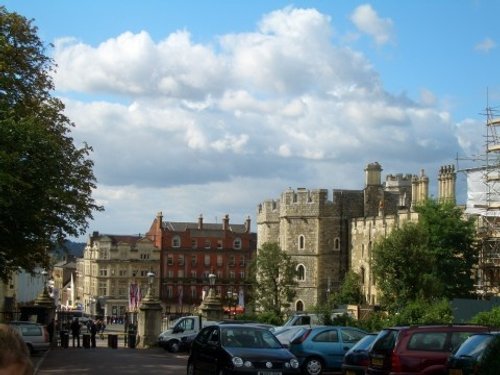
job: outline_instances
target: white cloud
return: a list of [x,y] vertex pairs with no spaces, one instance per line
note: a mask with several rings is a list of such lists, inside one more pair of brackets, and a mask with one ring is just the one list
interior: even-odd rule
[[485,39],[475,45],[475,50],[485,53],[487,53],[491,51],[492,49],[496,48],[496,44],[495,41],[490,38],[485,38]]
[[358,6],[351,15],[351,20],[360,31],[372,37],[378,45],[382,45],[390,42],[393,38],[393,23],[391,19],[387,18],[380,18],[376,11],[368,4],[363,4],[365,5]]
[[[73,40],[61,40],[56,44],[54,56],[59,67],[54,81],[66,105],[67,114],[77,124],[72,134],[77,142],[87,141],[94,149],[93,158],[99,186],[95,197],[105,204],[106,212],[97,214],[92,230],[134,233],[146,230],[157,211],[163,211],[168,220],[195,220],[201,212],[208,218],[228,213],[243,222],[247,215],[253,215],[262,199],[277,198],[286,187],[307,186],[311,188],[362,188],[363,169],[368,162],[379,161],[387,172],[417,173],[423,165],[432,168],[454,156],[460,145],[449,115],[436,109],[432,93],[423,90],[421,103],[389,93],[369,60],[360,52],[334,43],[332,19],[316,10],[289,7],[265,15],[255,30],[246,33],[223,35],[206,45],[193,43],[188,31],[176,31],[155,43],[146,31],[135,34],[126,32],[95,47]],[[389,20],[381,20],[370,6],[362,6],[352,15],[358,27],[373,36],[381,44],[390,41],[392,24]],[[89,100],[98,93],[99,100]]]

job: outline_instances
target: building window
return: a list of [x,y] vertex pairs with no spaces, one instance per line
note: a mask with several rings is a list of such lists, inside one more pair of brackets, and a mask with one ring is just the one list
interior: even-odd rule
[[106,281],[100,281],[99,284],[99,295],[102,296],[107,296],[107,294]]
[[108,274],[107,269],[101,269],[100,272],[100,276],[107,276]]
[[221,280],[222,278],[223,280],[223,272],[221,271],[217,271],[217,279]]
[[119,276],[127,276],[127,270],[119,270]]
[[173,278],[174,276],[174,274],[173,270],[168,270],[167,274],[168,278]]
[[219,267],[223,265],[223,259],[222,255],[217,255],[217,266],[219,266]]
[[217,248],[218,250],[222,250],[223,248],[223,241],[221,240],[217,240]]
[[210,249],[211,247],[211,245],[210,240],[205,240],[205,246],[204,244],[205,249]]
[[244,271],[240,271],[240,279],[243,280],[245,279],[245,272]]
[[204,265],[206,266],[210,266],[211,262],[211,258],[210,255],[205,255],[204,260]]
[[306,276],[305,273],[305,269],[304,265],[300,264],[299,266],[298,264],[296,271],[297,269],[297,279],[300,281],[305,281]]
[[231,279],[235,279],[235,272],[233,271],[229,271],[229,278]]
[[172,298],[173,296],[173,287],[171,286],[167,286],[167,296],[168,298]]
[[228,265],[231,267],[234,267],[235,265],[235,257],[234,255],[230,255],[229,257],[229,261]]
[[145,270],[141,270],[140,272],[140,276],[143,277],[147,277],[147,273],[150,271]]
[[196,266],[197,264],[197,256],[195,255],[194,254],[191,258],[191,264],[192,266]]
[[195,286],[191,286],[190,291],[191,297],[192,299],[196,299],[197,297],[197,290]]
[[181,245],[181,241],[180,236],[176,235],[174,237],[173,235],[172,242],[172,247],[177,248],[179,248]]
[[198,246],[197,241],[196,239],[192,239],[191,241],[191,245],[192,249],[197,249]]
[[148,253],[141,253],[140,255],[140,259],[143,260],[149,260],[150,258],[150,254]]
[[184,255],[179,255],[178,258],[178,265],[183,266],[184,264]]
[[246,262],[245,260],[245,256],[240,256],[240,264],[239,262],[240,267],[244,267]]
[[192,270],[191,273],[191,278],[196,279],[197,277],[197,272],[196,270]]
[[337,236],[334,240],[334,250],[340,250],[340,238],[338,237]]
[[233,242],[233,248],[237,250],[241,249],[242,247],[242,243],[241,238],[235,238]]
[[296,311],[304,311],[304,306],[303,302],[299,300],[299,301],[296,302]]
[[171,255],[167,256],[167,265],[171,265],[169,266],[173,265],[173,257],[174,256]]
[[177,273],[178,274],[178,278],[184,278],[184,270],[180,269],[179,269]]
[[298,240],[298,249],[300,250],[304,250],[305,248],[305,236],[303,235],[299,235]]

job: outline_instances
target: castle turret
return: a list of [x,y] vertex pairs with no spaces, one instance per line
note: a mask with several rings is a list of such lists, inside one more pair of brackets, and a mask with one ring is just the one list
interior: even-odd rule
[[380,186],[381,184],[381,176],[382,168],[378,162],[373,162],[375,163],[368,164],[366,168],[365,169],[365,187],[372,186]]

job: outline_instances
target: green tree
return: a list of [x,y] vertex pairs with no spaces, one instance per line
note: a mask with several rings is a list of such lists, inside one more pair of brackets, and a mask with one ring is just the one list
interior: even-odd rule
[[407,325],[430,324],[449,324],[453,323],[453,313],[449,302],[445,299],[433,301],[418,299],[417,300],[410,302],[399,311],[398,313],[391,316],[391,325]]
[[281,250],[277,243],[265,243],[258,251],[255,259],[253,265],[256,277],[254,281],[254,288],[256,304],[260,311],[274,313],[278,318],[282,316],[283,309],[290,307],[290,303],[296,295],[295,287],[297,286],[296,274],[296,264],[287,253]]
[[93,173],[93,163],[88,157],[92,149],[85,143],[78,149],[70,136],[71,121],[64,115],[64,104],[58,99],[50,95],[54,88],[51,74],[55,68],[54,61],[45,55],[45,47],[37,35],[37,28],[27,19],[16,13],[10,13],[1,5],[0,10],[0,275],[5,281],[11,272],[21,268],[32,272],[37,266],[48,267],[48,251],[56,244],[62,244],[67,237],[84,234],[93,212],[103,210],[94,201],[91,195],[96,183]]
[[473,288],[473,283],[470,277],[471,270],[476,261],[476,251],[474,247],[474,226],[473,221],[463,219],[462,210],[448,203],[440,204],[432,200],[428,201],[415,209],[419,214],[419,223],[406,223],[400,228],[395,230],[387,237],[375,243],[372,262],[373,272],[382,295],[382,302],[390,309],[395,309],[419,298],[428,301],[444,298],[463,297],[469,296]]
[[333,303],[336,305],[345,304],[362,304],[364,301],[364,297],[361,288],[361,280],[360,275],[355,272],[351,270],[347,273],[341,286],[339,291],[333,294],[331,298]]
[[481,312],[476,315],[471,319],[471,323],[483,325],[486,325],[492,327],[500,328],[500,307],[494,307],[492,310],[488,311]]

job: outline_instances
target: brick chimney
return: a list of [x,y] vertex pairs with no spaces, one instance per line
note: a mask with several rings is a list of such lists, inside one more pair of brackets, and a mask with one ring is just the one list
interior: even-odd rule
[[201,230],[203,229],[203,218],[202,214],[200,214],[198,220],[198,229]]

